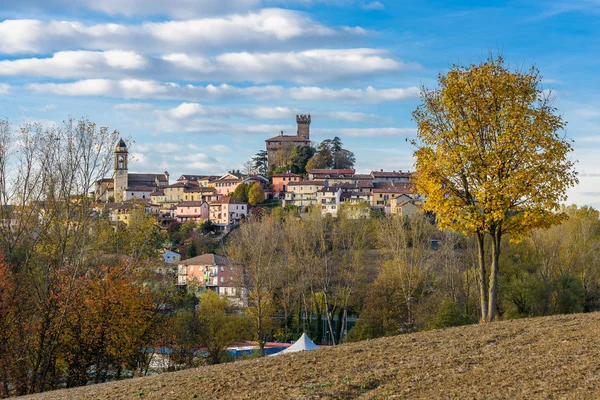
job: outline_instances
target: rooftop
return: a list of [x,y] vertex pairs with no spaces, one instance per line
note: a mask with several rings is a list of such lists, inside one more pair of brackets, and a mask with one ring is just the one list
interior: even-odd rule
[[225,257],[213,254],[203,254],[180,262],[180,264],[185,265],[222,265],[233,264],[232,261]]

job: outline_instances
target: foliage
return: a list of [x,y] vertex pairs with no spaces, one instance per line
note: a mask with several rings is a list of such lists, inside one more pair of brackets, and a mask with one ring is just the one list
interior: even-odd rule
[[248,201],[248,195],[249,189],[251,185],[249,185],[246,183],[240,183],[236,188],[231,196],[233,198],[240,201],[247,203]]
[[237,340],[243,339],[248,329],[245,318],[240,314],[236,314],[234,309],[225,296],[220,296],[214,291],[208,290],[200,296],[198,315],[199,322],[198,343],[207,349],[209,362],[212,364],[217,364],[223,361],[226,354],[227,347],[231,345]]
[[343,148],[343,144],[340,138],[336,136],[333,140],[329,139],[324,140],[317,148],[318,152],[311,158],[309,165],[307,165],[306,169],[317,169],[326,168],[343,169],[352,168],[356,162],[354,153]]
[[291,154],[290,161],[290,172],[297,174],[304,175],[306,172],[306,166],[308,162],[315,153],[315,149],[310,146],[294,146]]
[[248,202],[251,206],[255,206],[264,202],[265,200],[265,193],[261,185],[257,182],[256,182],[249,186],[250,187],[248,191]]
[[252,158],[253,168],[254,170],[261,174],[267,174],[268,158],[267,151],[265,150],[261,150]]
[[[560,134],[565,124],[552,105],[551,98],[542,91],[540,74],[534,67],[525,72],[509,70],[502,58],[498,57],[479,64],[466,67],[455,66],[445,75],[439,75],[439,89],[432,90],[422,89],[422,104],[412,113],[418,125],[416,176],[417,191],[428,198],[423,209],[436,213],[437,222],[441,229],[447,228],[476,236],[480,243],[482,321],[493,320],[496,310],[496,294],[501,237],[507,233],[516,241],[533,228],[545,228],[560,221],[560,202],[566,200],[566,189],[578,182],[568,155],[572,150],[571,144]],[[492,245],[492,262],[488,277],[483,252],[483,237],[489,235]]]
[[307,163],[305,168],[306,170],[313,169],[324,169],[328,168],[329,165],[327,160],[320,151],[319,153],[314,154]]

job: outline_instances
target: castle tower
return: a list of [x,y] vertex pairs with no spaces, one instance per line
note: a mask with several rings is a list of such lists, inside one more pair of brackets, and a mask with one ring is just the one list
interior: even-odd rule
[[310,128],[311,118],[310,114],[306,115],[307,114],[299,114],[301,115],[296,115],[297,127],[297,135],[298,137],[302,137],[306,139],[310,139]]
[[120,139],[115,149],[114,156],[114,197],[116,202],[124,201],[124,191],[128,186],[128,153],[126,145],[123,139]]

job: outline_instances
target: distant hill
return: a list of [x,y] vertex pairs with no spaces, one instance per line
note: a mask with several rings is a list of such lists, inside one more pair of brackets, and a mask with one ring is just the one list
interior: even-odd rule
[[308,352],[238,362],[110,383],[45,393],[31,397],[45,399],[118,399],[122,398],[165,399],[217,398],[230,399],[244,398],[248,399],[385,398],[475,398],[479,399],[536,398],[600,399],[600,313],[592,313],[517,320],[431,331],[355,343]]

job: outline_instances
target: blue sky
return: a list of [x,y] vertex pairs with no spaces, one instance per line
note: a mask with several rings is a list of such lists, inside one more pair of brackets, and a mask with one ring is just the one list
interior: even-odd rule
[[414,137],[415,127],[410,114],[418,103],[419,85],[435,85],[437,75],[456,63],[478,62],[490,52],[501,53],[515,67],[537,66],[544,77],[543,86],[554,91],[555,105],[568,122],[567,135],[575,140],[573,158],[577,160],[581,183],[570,191],[570,202],[600,207],[600,94],[600,1],[481,1],[266,0],[3,0],[0,12],[0,116],[17,125],[26,121],[58,124],[69,115],[86,117],[134,139],[130,169],[137,172],[170,172],[173,177],[184,173],[217,174],[240,167],[264,146],[264,140],[281,132],[295,133],[295,113],[312,113],[311,138],[317,142],[337,135],[357,156],[356,170],[413,170],[412,149],[405,139]]

